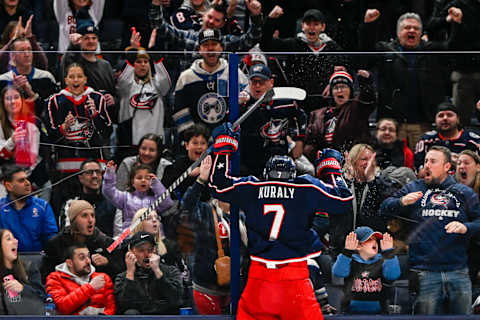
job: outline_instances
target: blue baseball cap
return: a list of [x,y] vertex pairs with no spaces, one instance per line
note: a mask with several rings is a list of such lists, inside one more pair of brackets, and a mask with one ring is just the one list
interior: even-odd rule
[[355,230],[355,232],[357,236],[357,240],[361,243],[362,243],[368,240],[373,236],[377,238],[378,239],[383,239],[383,235],[379,232],[377,231],[373,231],[370,227],[364,226],[360,226],[362,227],[357,227]]
[[78,33],[82,35],[84,35],[92,33],[97,35],[98,37],[99,32],[98,28],[95,25],[93,21],[88,19],[89,20],[82,19],[77,22],[76,31]]
[[267,66],[263,64],[256,64],[252,66],[249,71],[249,79],[251,79],[255,77],[259,77],[267,80],[272,78],[272,73],[268,67],[269,66]]

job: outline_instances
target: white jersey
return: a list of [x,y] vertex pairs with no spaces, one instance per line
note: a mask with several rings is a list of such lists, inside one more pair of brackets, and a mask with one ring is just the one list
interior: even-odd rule
[[[59,34],[58,51],[62,53],[66,51],[68,47],[70,42],[69,35],[76,32],[76,21],[73,13],[68,3],[68,0],[54,0],[53,3],[54,11],[56,19],[59,25]],[[102,18],[105,2],[105,0],[93,0],[88,12],[91,18],[94,23],[97,27]]]
[[171,86],[171,81],[168,72],[161,61],[154,63],[155,75],[149,82],[136,81],[134,77],[134,67],[127,63],[125,68],[119,77],[116,89],[120,98],[119,123],[120,123],[132,118],[132,144],[137,145],[142,136],[148,133],[154,133],[164,137],[164,126],[165,108],[163,98],[168,92]]

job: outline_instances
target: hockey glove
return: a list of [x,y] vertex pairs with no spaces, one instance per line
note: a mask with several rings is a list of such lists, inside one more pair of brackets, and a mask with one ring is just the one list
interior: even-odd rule
[[315,161],[316,174],[318,178],[320,178],[328,174],[342,175],[341,168],[341,162],[344,160],[340,152],[334,149],[326,148],[321,151],[318,151],[316,160]]
[[240,134],[240,130],[238,129],[234,131],[231,123],[225,123],[215,128],[212,135],[214,140],[213,151],[214,154],[222,154],[224,155],[233,153],[237,151],[238,147],[238,142]]

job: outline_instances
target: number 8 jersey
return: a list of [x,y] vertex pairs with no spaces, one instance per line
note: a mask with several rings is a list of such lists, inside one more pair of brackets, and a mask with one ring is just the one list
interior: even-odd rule
[[209,180],[209,185],[212,189],[214,197],[237,206],[245,212],[248,237],[248,245],[252,260],[276,264],[295,262],[320,255],[322,247],[320,240],[316,232],[311,228],[313,219],[318,215],[343,214],[349,210],[352,197],[351,193],[341,176],[332,177],[332,184],[328,184],[309,175],[303,175],[291,180],[276,180],[262,181],[252,176],[237,178],[229,176],[229,155],[217,155],[212,165],[212,170]]

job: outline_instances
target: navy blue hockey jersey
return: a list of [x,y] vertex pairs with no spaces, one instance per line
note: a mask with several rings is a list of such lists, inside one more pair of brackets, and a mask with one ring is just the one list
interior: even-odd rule
[[[250,117],[246,119],[242,125],[241,132],[240,146],[241,150],[241,165],[245,168],[248,173],[258,177],[262,172],[268,159],[273,155],[288,155],[288,145],[287,136],[289,136],[295,141],[303,141],[307,123],[307,116],[303,110],[297,105],[296,101],[289,99],[282,99],[280,100],[273,100],[268,104],[261,104],[253,113]],[[246,104],[241,106],[241,112],[244,113],[257,101],[252,98]]]
[[336,177],[331,186],[309,175],[304,175],[288,181],[261,181],[252,176],[237,178],[229,177],[229,156],[217,155],[213,163],[209,184],[213,192],[213,196],[240,207],[246,214],[246,224],[248,236],[248,245],[252,260],[268,263],[286,263],[305,260],[320,254],[322,246],[318,236],[312,228],[312,221],[315,215],[321,215],[326,212],[330,214],[342,214],[349,210],[352,195],[341,176]]
[[443,146],[449,149],[453,153],[457,154],[464,150],[470,150],[479,153],[480,151],[480,136],[472,131],[466,130],[461,130],[458,136],[452,139],[444,138],[441,133],[437,132],[435,129],[424,134],[417,143],[416,145],[414,157],[414,166],[418,169],[423,166],[425,157],[430,147],[435,145],[439,146]]

